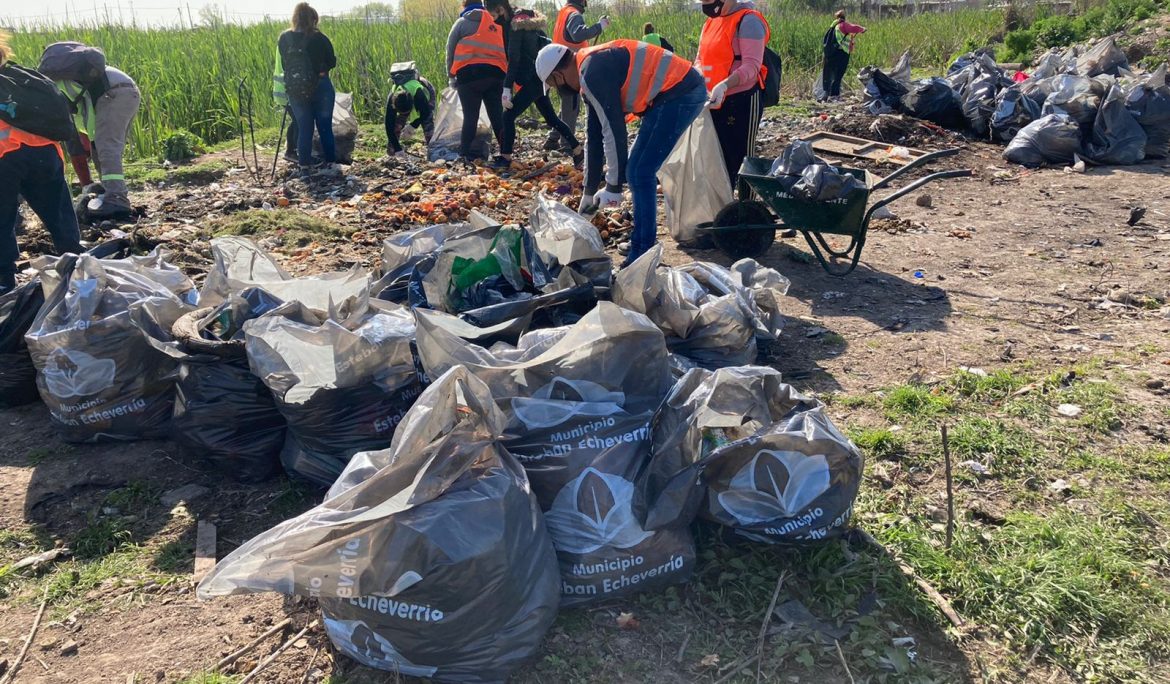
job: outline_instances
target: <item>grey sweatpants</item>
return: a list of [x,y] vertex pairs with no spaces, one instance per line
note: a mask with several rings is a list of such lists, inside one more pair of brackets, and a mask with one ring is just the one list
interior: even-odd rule
[[[579,115],[581,98],[580,94],[572,90],[565,88],[558,88],[558,93],[560,97],[560,119],[572,129],[576,132]],[[564,138],[557,131],[551,130],[548,136],[548,141],[554,141]]]
[[93,145],[94,162],[106,191],[102,203],[125,208],[130,207],[124,173],[123,158],[130,126],[140,106],[140,91],[132,82],[113,86],[95,103],[96,124]]

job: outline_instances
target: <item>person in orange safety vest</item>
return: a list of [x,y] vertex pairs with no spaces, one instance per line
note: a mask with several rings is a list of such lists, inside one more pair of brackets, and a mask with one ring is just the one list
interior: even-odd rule
[[[16,287],[17,261],[20,253],[15,232],[21,196],[39,217],[52,238],[56,252],[82,253],[79,229],[69,188],[64,175],[63,154],[55,142],[17,128],[0,118],[0,189],[0,295]],[[7,34],[0,32],[0,69],[7,65],[11,55]]]
[[[556,17],[552,39],[553,43],[563,45],[575,52],[587,46],[590,41],[597,38],[608,28],[611,19],[605,14],[593,25],[587,25],[584,18],[584,12],[588,4],[587,0],[569,0],[561,9]],[[575,131],[579,117],[580,103],[579,94],[566,89],[558,89],[560,100],[560,119]],[[567,151],[571,142],[555,131],[551,131],[544,145],[545,151],[552,151],[561,146]]]
[[[564,45],[554,44],[543,47],[536,60],[537,74],[547,87],[565,88],[581,94],[588,105],[584,188],[580,208],[582,214],[619,206],[623,198],[622,186],[628,180],[633,202],[634,227],[624,268],[656,244],[657,224],[657,172],[677,143],[707,103],[707,92],[702,78],[691,63],[662,48],[634,40],[618,40],[574,52]],[[626,115],[641,117],[642,121],[632,149],[627,150]],[[601,189],[603,160],[605,187]]]
[[503,85],[508,66],[506,57],[507,35],[512,12],[507,0],[489,0],[485,3],[475,0],[464,0],[462,12],[449,33],[446,64],[451,86],[458,92],[463,118],[461,136],[460,154],[467,159],[482,157],[482,152],[472,150],[481,108],[486,109],[497,143],[502,140],[503,105],[502,100]]
[[702,9],[707,18],[702,28],[696,65],[704,77],[708,91],[713,124],[718,136],[729,179],[734,187],[744,158],[753,150],[763,110],[763,89],[766,73],[763,63],[765,46],[771,34],[768,22],[749,0],[703,0]]

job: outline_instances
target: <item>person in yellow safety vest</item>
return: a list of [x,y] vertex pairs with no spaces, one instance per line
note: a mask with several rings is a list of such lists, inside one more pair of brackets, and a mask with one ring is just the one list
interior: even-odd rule
[[[598,38],[610,25],[609,15],[604,15],[592,26],[585,24],[584,12],[588,5],[588,0],[568,0],[556,17],[552,39],[554,44],[564,45],[574,52],[587,46],[590,40]],[[557,89],[561,104],[559,118],[572,129],[576,130],[580,107],[579,94],[566,89]],[[571,142],[555,130],[550,132],[544,145],[544,151],[554,151],[559,147],[567,152],[571,152]]]
[[434,132],[435,107],[437,100],[436,88],[427,80],[419,75],[401,84],[395,83],[392,87],[387,99],[384,122],[387,139],[387,154],[392,156],[405,154],[399,137],[407,125],[423,131],[425,141],[429,144]]
[[646,22],[643,27],[643,32],[642,41],[665,49],[674,52],[675,50],[673,46],[665,37],[658,33],[652,23]]
[[506,34],[510,29],[512,10],[507,0],[487,0],[486,4],[478,0],[463,0],[463,10],[448,35],[446,63],[450,86],[457,91],[463,115],[460,153],[466,160],[478,156],[472,150],[481,108],[486,110],[497,142],[502,141],[502,124],[503,114],[502,91],[507,70],[506,47]]
[[849,64],[850,56],[854,49],[854,37],[866,31],[864,27],[851,24],[845,20],[845,13],[843,9],[836,12],[833,25],[827,30],[823,40],[823,53],[824,61],[822,83],[826,98],[840,96],[841,84]]
[[[104,79],[96,78],[89,82],[57,81],[58,86],[74,106],[78,129],[86,138],[90,146],[86,148],[84,139],[79,147],[69,146],[75,169],[85,166],[91,156],[105,192],[89,202],[88,213],[92,219],[129,217],[132,210],[124,174],[123,159],[130,127],[140,107],[141,97],[138,87],[132,78],[118,69],[106,66]],[[77,172],[83,183],[89,172]]]
[[[573,52],[564,45],[552,44],[542,48],[536,59],[537,74],[547,87],[563,87],[582,94],[588,105],[585,175],[580,211],[585,214],[621,205],[623,182],[629,181],[633,204],[634,227],[624,268],[655,245],[657,230],[657,173],[662,164],[707,103],[707,92],[701,74],[687,61],[664,49],[640,41],[618,40]],[[642,121],[632,149],[627,150],[626,115],[641,117]],[[605,188],[601,189],[603,159]]]
[[770,28],[767,21],[750,0],[703,0],[702,11],[707,17],[701,31],[696,65],[704,77],[710,96],[712,121],[719,140],[723,158],[730,181],[734,187],[744,159],[754,147],[759,124],[764,110],[763,88],[766,72],[763,63],[766,45],[770,35]]
[[[20,254],[16,236],[16,228],[20,198],[24,199],[38,216],[52,237],[57,253],[81,253],[80,234],[73,208],[70,190],[65,178],[62,154],[54,141],[26,132],[0,119],[0,190],[0,296],[16,287],[17,261]],[[0,31],[0,69],[7,64],[12,54],[8,41],[9,35]]]

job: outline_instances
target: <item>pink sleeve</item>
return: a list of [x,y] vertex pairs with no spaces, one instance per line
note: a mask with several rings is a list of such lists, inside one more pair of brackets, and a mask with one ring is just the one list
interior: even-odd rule
[[858,25],[854,25],[844,21],[843,21],[838,24],[838,28],[845,34],[858,34],[863,33],[867,30],[863,27]]
[[736,53],[740,55],[742,60],[729,77],[729,95],[750,89],[758,80],[763,61],[765,42],[763,38],[751,39],[736,37],[732,44]]

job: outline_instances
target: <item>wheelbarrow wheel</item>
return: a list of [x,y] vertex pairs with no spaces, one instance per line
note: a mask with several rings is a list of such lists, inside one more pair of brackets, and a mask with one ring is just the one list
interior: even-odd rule
[[716,247],[733,259],[752,258],[765,254],[775,240],[776,228],[753,228],[741,230],[729,230],[735,226],[755,226],[775,224],[775,218],[766,204],[756,200],[740,200],[728,204],[718,213],[713,222],[713,227],[725,229],[711,231],[711,235]]

